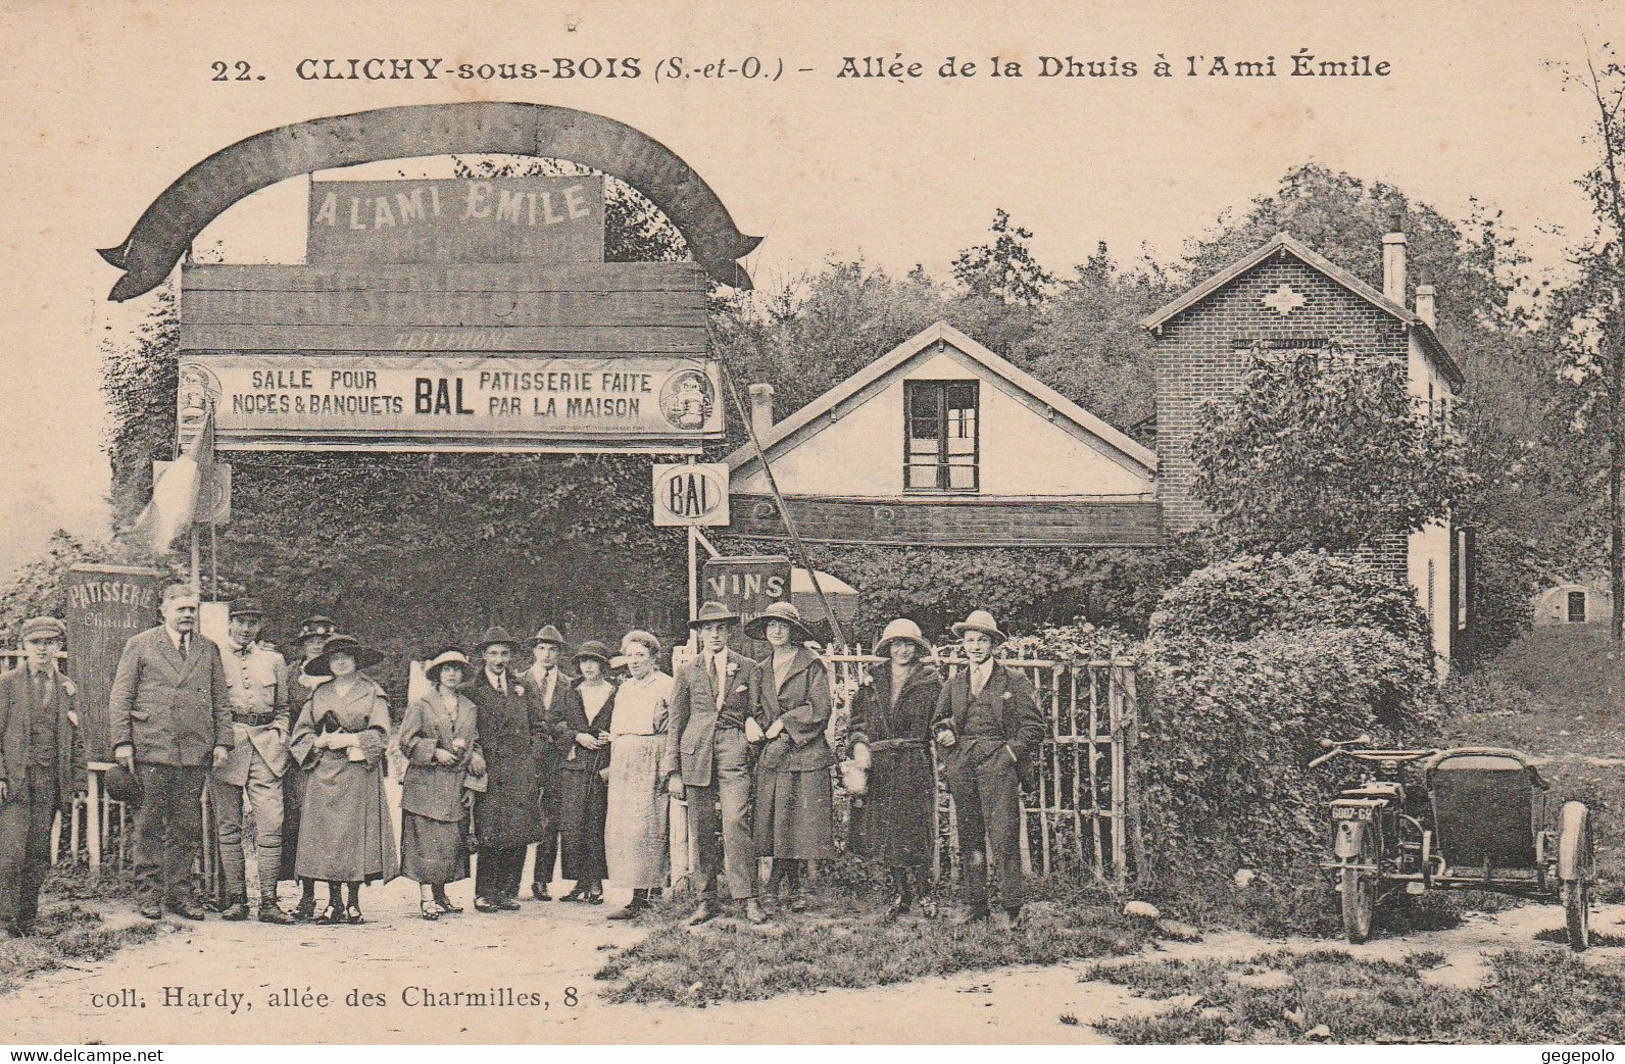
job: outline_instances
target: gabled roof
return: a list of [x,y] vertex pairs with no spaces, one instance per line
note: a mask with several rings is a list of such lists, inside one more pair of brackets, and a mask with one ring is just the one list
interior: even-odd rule
[[1394,301],[1353,274],[1332,262],[1288,233],[1282,232],[1251,253],[1237,260],[1141,320],[1142,327],[1156,331],[1173,318],[1200,303],[1240,276],[1278,254],[1289,254],[1355,295],[1400,321],[1418,334],[1424,345],[1453,384],[1459,388],[1465,384],[1464,375],[1431,326],[1413,311]]
[[[1056,417],[1068,419],[1116,452],[1119,459],[1140,466],[1149,474],[1157,469],[1157,455],[1023,370],[941,320],[902,343],[777,424],[759,443],[769,458],[822,417],[837,411],[843,403],[861,394],[940,340],[947,343],[989,372],[1053,411]],[[756,459],[755,449],[749,442],[726,457],[731,469],[737,470]]]

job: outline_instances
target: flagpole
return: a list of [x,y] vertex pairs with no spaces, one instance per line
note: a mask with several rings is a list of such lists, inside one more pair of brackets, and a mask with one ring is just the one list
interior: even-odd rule
[[193,592],[201,597],[200,568],[200,538],[197,524],[194,521],[191,525],[190,544],[190,555],[191,563],[190,584]]

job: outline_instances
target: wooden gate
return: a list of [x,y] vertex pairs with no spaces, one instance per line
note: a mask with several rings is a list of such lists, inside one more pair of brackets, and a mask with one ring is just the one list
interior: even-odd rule
[[[1097,661],[1073,664],[1036,658],[1000,658],[1000,664],[1019,670],[1033,686],[1048,723],[1048,733],[1039,753],[1036,785],[1023,794],[1026,864],[1031,872],[1091,874],[1095,880],[1126,886],[1130,870],[1144,866],[1143,844],[1133,783],[1138,704],[1135,671],[1129,662]],[[831,742],[845,734],[847,694],[855,690],[862,672],[884,660],[858,646],[824,653],[838,697],[837,714],[831,725]],[[939,771],[938,874],[958,878],[959,840],[952,805]],[[941,648],[928,660],[949,678],[966,664],[956,648]],[[837,784],[837,801],[847,801]]]

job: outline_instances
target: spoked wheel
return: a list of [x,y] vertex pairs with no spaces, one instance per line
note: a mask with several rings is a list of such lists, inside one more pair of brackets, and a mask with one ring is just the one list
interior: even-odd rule
[[1588,807],[1580,802],[1565,802],[1560,815],[1558,846],[1558,873],[1560,881],[1560,894],[1565,910],[1568,943],[1572,951],[1581,952],[1589,948],[1589,912],[1594,871],[1592,831]]
[[[1365,942],[1371,933],[1379,879],[1375,871],[1345,868],[1341,873],[1341,898],[1343,925],[1347,940],[1354,945]],[[1358,858],[1358,864],[1372,868],[1377,865],[1376,843],[1373,832],[1367,831],[1362,835]]]

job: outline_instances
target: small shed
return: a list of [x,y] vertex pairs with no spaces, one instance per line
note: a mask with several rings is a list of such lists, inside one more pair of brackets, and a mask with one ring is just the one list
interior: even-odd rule
[[1613,601],[1608,579],[1602,576],[1575,582],[1558,582],[1536,595],[1533,604],[1533,623],[1538,627],[1595,624],[1606,624],[1612,615]]

